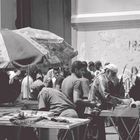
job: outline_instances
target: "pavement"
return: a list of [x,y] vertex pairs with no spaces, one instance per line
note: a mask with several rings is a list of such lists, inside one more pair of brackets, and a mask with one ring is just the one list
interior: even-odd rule
[[117,133],[116,132],[115,128],[112,126],[108,127],[105,128],[106,132],[106,140],[119,140],[119,137]]

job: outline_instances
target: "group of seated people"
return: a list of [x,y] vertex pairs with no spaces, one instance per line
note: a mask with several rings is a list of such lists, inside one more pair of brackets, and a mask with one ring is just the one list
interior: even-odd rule
[[[63,74],[58,75],[60,69],[57,68],[51,69],[43,79],[40,73],[36,73],[36,80],[30,79],[28,78],[30,85],[30,98],[38,100],[38,110],[49,111],[54,112],[55,116],[71,117],[78,118],[83,118],[87,117],[85,113],[85,108],[95,109],[95,107],[101,109],[109,109],[119,104],[124,104],[123,100],[125,97],[125,90],[123,84],[117,76],[118,70],[117,66],[107,62],[103,69],[101,61],[94,62],[90,62],[89,65],[85,61],[81,61],[77,60],[71,64],[71,73],[68,69],[63,71]],[[89,126],[93,129],[93,124],[96,124],[96,129],[98,129],[98,135],[97,140],[105,140],[106,138],[105,133],[105,129],[104,118],[97,116],[92,116],[92,118]],[[60,140],[63,138],[64,130],[60,130],[58,134],[58,139]],[[134,140],[138,140],[138,129],[135,135]],[[21,84],[21,91],[24,91],[23,87],[24,83],[24,78]],[[126,135],[125,137],[121,132],[121,136],[123,140],[126,140]],[[29,98],[27,94],[25,96],[21,95],[25,98]],[[68,135],[67,140],[71,139],[71,136]],[[80,128],[82,132],[85,128]],[[83,137],[81,132],[81,139]],[[135,84],[131,87],[134,88]],[[129,95],[133,98],[132,94]],[[87,139],[91,139],[88,136]]]

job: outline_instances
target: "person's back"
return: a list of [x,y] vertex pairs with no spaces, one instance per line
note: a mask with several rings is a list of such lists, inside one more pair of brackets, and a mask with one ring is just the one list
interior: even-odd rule
[[38,97],[39,105],[39,109],[44,109],[48,111],[54,112],[55,115],[60,115],[62,111],[66,110],[67,109],[75,109],[75,107],[73,103],[69,100],[67,98],[63,93],[55,89],[51,88],[44,87],[40,92]]
[[[75,107],[73,103],[61,92],[53,88],[49,88],[45,87],[40,91],[38,98],[39,105],[38,103],[39,110],[48,111],[49,111],[53,112],[55,116],[68,117],[77,118],[78,116],[76,110],[75,112]],[[63,140],[61,139],[65,140],[68,139],[66,140],[71,140],[72,138],[70,134],[68,131],[67,136],[64,134],[66,134],[66,130],[60,129],[58,133],[58,140]],[[76,136],[76,132],[77,134],[76,130],[73,130],[74,136],[73,138],[76,139],[77,139]],[[44,132],[45,134],[47,130],[45,130]]]
[[63,80],[61,88],[63,93],[73,102],[73,91],[74,89],[78,90],[81,89],[82,90],[80,85],[80,81],[79,78],[78,78],[73,74],[71,74],[71,75],[67,77]]

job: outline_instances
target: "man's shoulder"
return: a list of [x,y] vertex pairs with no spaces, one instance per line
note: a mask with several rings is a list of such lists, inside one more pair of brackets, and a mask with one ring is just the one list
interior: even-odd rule
[[79,81],[84,84],[85,83],[89,83],[89,80],[88,79],[83,77],[83,78],[78,79],[77,81]]
[[64,78],[63,82],[64,81],[67,82],[65,81],[72,82],[78,80],[78,78],[77,77],[73,75],[69,75],[68,77]]
[[41,91],[40,90],[40,94],[53,95],[53,94],[55,91],[55,89],[46,87],[43,87]]
[[33,88],[40,86],[44,85],[44,84],[40,79],[39,81],[38,79],[34,81],[31,85],[31,87],[35,87]]

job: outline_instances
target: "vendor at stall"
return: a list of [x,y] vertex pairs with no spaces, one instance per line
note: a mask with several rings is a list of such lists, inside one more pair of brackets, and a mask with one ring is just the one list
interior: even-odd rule
[[65,94],[65,95],[69,100],[75,104],[77,113],[80,118],[83,118],[84,116],[85,107],[95,107],[95,103],[93,102],[91,103],[90,101],[86,100],[84,100],[84,95],[83,88],[85,87],[82,87],[83,83],[82,85],[83,80],[81,79],[82,77],[83,72],[85,69],[85,68],[82,62],[77,60],[78,61],[74,61],[71,66],[71,75],[70,75],[63,80],[62,85],[62,93]]
[[95,78],[92,84],[89,96],[89,99],[90,101],[97,100],[101,103],[101,109],[107,109],[118,104],[122,103],[122,99],[120,99],[124,97],[125,89],[121,87],[124,85],[120,85],[119,80],[117,76],[118,69],[116,65],[112,64],[108,64],[105,68],[103,73],[102,73]]
[[[122,103],[122,99],[117,97],[123,97],[124,93],[124,90],[120,90],[119,87],[119,81],[117,77],[118,68],[113,64],[109,64],[105,66],[104,72],[103,72],[96,77],[95,78],[93,82],[90,90],[89,99],[91,101],[96,101],[100,103],[101,104],[100,108],[103,109],[111,109],[109,108],[114,107],[118,104],[120,104]],[[105,140],[105,133],[104,118],[102,118],[98,116],[93,119],[94,123],[93,121],[94,125],[96,122],[96,128],[97,126],[98,131],[100,134],[98,138],[100,140]],[[92,127],[92,122],[91,124]]]
[[[39,110],[45,111],[49,111],[53,112],[55,116],[59,116],[68,117],[77,118],[78,116],[76,111],[75,110],[75,105],[61,92],[55,89],[51,88],[44,87],[40,92],[38,96],[38,102],[39,102],[38,104]],[[60,140],[64,137],[65,131],[66,130],[60,130],[58,134],[58,139]],[[66,140],[70,140],[72,139],[71,135],[68,135],[68,139]]]

